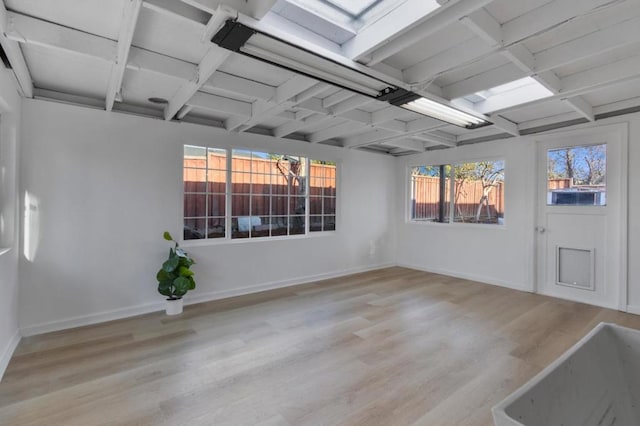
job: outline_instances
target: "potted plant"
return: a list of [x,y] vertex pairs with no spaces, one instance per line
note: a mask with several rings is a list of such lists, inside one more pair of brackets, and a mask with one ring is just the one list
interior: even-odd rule
[[169,232],[164,232],[164,239],[175,243],[174,247],[170,248],[169,257],[163,264],[162,268],[158,272],[156,277],[159,283],[158,288],[159,293],[167,297],[166,308],[167,315],[174,315],[182,313],[183,309],[183,302],[182,297],[190,290],[195,289],[195,281],[193,277],[194,272],[189,269],[195,262],[173,239]]

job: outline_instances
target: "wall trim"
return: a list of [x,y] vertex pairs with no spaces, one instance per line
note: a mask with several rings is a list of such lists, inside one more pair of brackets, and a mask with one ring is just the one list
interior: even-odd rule
[[21,335],[19,330],[16,331],[6,347],[0,359],[0,382],[7,368],[15,350],[17,347],[21,339]]
[[437,268],[400,262],[397,265],[397,266],[411,269],[453,277],[478,282],[484,284],[494,285],[524,292],[532,292],[532,290],[528,288],[526,284],[513,284],[513,283],[484,276],[475,274],[471,274],[461,273],[445,269]]
[[[309,283],[370,271],[396,266],[393,262],[346,269],[334,272],[312,275],[290,279],[263,283],[235,289],[216,291],[190,295],[185,298],[184,304],[189,305],[223,299],[275,289]],[[164,310],[165,306],[164,301],[160,301],[82,316],[78,316],[62,320],[37,324],[20,328],[21,335],[26,337],[73,328],[96,324]]]
[[627,305],[626,308],[626,312],[632,314],[636,315],[640,315],[640,305]]

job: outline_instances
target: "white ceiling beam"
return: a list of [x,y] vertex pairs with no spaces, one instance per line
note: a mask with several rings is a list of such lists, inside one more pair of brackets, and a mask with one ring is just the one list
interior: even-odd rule
[[206,82],[220,65],[228,58],[230,52],[213,45],[207,53],[198,67],[198,74],[196,78],[187,82],[181,86],[171,99],[165,108],[164,116],[166,120],[171,120],[175,115],[189,100]]
[[[342,49],[344,55],[354,60],[358,60],[365,59],[361,62],[367,62],[365,57],[369,53],[388,41],[401,35],[401,33],[408,31],[428,18],[430,14],[434,12],[438,5],[435,1],[415,0],[407,0],[406,2],[395,8],[379,19],[375,24],[366,26],[354,37],[343,44]],[[398,25],[399,21],[404,24]]]
[[[500,51],[507,58],[526,75],[530,75],[554,94],[558,94],[562,88],[560,78],[552,71],[537,72],[536,57],[522,44],[517,44]],[[467,24],[472,26],[475,31],[485,34],[483,38],[493,41],[497,45],[502,44],[504,36],[503,31],[497,31],[494,25],[491,23],[492,17],[481,14],[477,14],[475,18],[480,20],[477,25],[473,17],[466,18]],[[591,106],[581,97],[575,97],[565,101],[582,115],[593,121],[593,115]],[[515,125],[497,116],[494,116],[494,124],[511,134],[518,135],[518,131]],[[532,13],[537,14],[537,8]],[[488,86],[484,88],[489,88],[494,86]],[[502,83],[510,81],[506,80]]]
[[272,101],[279,104],[292,100],[299,102],[306,100],[325,90],[322,84],[317,84],[317,81],[304,76],[298,75],[296,74],[281,85],[277,87],[275,97]]
[[502,27],[500,23],[483,8],[482,8],[461,19],[461,21],[487,44],[493,47],[499,47],[503,45],[503,36]]
[[510,121],[500,116],[496,115],[491,115],[488,119],[493,123],[495,127],[508,133],[515,136],[519,136],[519,131],[517,127],[517,124]]
[[362,131],[368,127],[360,125],[356,123],[347,121],[331,127],[309,134],[306,138],[307,141],[311,143],[316,143],[339,137],[349,136]]
[[635,108],[640,106],[640,97],[636,97],[628,99],[594,107],[594,115],[603,114],[627,109],[631,108]]
[[9,30],[9,18],[3,2],[0,5],[0,44],[6,55],[13,72],[18,82],[19,88],[23,95],[28,98],[33,98],[33,84],[32,79],[21,49],[19,43],[6,37]]
[[186,116],[193,110],[193,106],[187,104],[176,114],[176,118],[179,120],[181,120]]
[[391,146],[406,151],[423,152],[426,150],[424,141],[417,140],[414,138],[407,138],[405,139],[401,139],[388,141],[384,143],[384,145]]
[[564,23],[576,17],[590,13],[598,9],[612,4],[617,2],[610,0],[583,0],[579,1],[571,0],[554,0],[543,5],[502,25],[503,35],[503,44],[509,46],[522,41],[535,34],[539,34]]
[[447,126],[449,124],[434,118],[426,117],[422,117],[411,121],[406,122],[407,133],[415,134],[424,132],[429,130],[441,128]]
[[577,112],[590,121],[595,121],[595,117],[594,113],[593,106],[586,101],[583,97],[579,96],[576,96],[568,98],[562,100],[568,104]]
[[299,93],[295,96],[294,101],[296,103],[302,102],[312,98],[322,93],[332,86],[328,84],[320,82],[306,89]]
[[[545,98],[512,106],[501,110],[494,111],[494,114],[501,113],[506,113],[529,107],[534,105],[538,105],[553,100],[562,100],[574,96],[587,94],[593,92],[607,89],[618,84],[627,83],[640,85],[640,75],[634,70],[628,70],[629,73],[618,78],[605,79],[605,81],[601,81],[597,76],[592,80],[583,75],[571,75],[563,78],[562,80],[565,87],[560,94]],[[566,81],[569,77],[580,78],[581,82],[571,81],[572,85],[567,89]],[[630,58],[624,62],[634,62],[639,63],[638,59]],[[599,105],[593,109],[597,116]],[[617,68],[619,64],[613,63],[611,68]],[[583,81],[581,77],[585,77]]]
[[244,96],[256,99],[268,100],[274,97],[276,92],[276,88],[256,81],[247,79],[223,72],[216,71],[202,87],[202,90],[209,90],[214,91],[218,94],[226,92],[230,94],[240,94]]
[[342,139],[343,147],[348,148],[357,148],[365,146],[383,142],[385,140],[394,139],[392,138],[399,139],[409,136],[405,135],[400,136],[396,133],[391,132],[386,130],[379,129],[375,129],[368,133],[358,135]]
[[453,69],[461,64],[460,60],[466,56],[471,56],[476,57],[488,54],[494,51],[494,48],[486,44],[484,40],[474,37],[428,58],[403,70],[403,77],[406,82],[413,83],[419,83],[432,78],[442,73]]
[[389,57],[419,41],[445,28],[464,17],[492,2],[492,0],[460,0],[456,2],[450,2],[440,8],[427,19],[423,21],[419,25],[382,45],[371,53],[371,59],[366,63],[370,66],[383,61]]
[[636,43],[640,38],[640,18],[636,17],[603,29],[599,29],[582,37],[558,45],[542,51],[535,55],[536,71],[544,71],[559,67],[583,59],[632,43]]
[[111,40],[68,28],[16,13],[8,12],[9,26],[8,37],[19,42],[61,50],[93,57],[111,63],[116,62],[117,48],[117,43]]
[[518,128],[521,133],[532,128],[542,127],[558,123],[575,120],[578,118],[576,111],[566,113],[558,114],[550,117],[546,117],[538,119],[527,121],[521,122],[518,124]]
[[[534,74],[536,66],[536,60],[533,54],[523,45],[517,45],[504,51],[504,55],[509,58],[512,62],[527,74],[533,74],[533,78],[554,94],[558,94],[562,89],[562,83],[559,77],[552,71],[545,71]],[[581,96],[565,99],[564,101],[582,115],[592,121],[594,120],[592,108]]]
[[[196,79],[185,82],[169,101],[165,108],[164,114],[165,120],[171,120],[176,114],[189,100],[209,79],[218,68],[221,65],[226,61],[231,52],[207,41],[210,47],[198,66],[198,74]],[[220,5],[211,17],[208,26],[218,28],[222,27],[227,19],[232,18],[236,16],[234,11]]]
[[[267,101],[258,100],[252,104],[252,114],[248,117],[233,117],[225,121],[225,128],[229,131],[244,131],[258,124],[267,118],[275,116],[284,111],[308,99],[298,97],[301,93],[310,98],[325,89],[314,80],[304,76],[299,75],[295,75],[276,88],[275,96]],[[307,90],[311,88],[316,88],[313,90]]]
[[424,133],[420,134],[413,135],[413,138],[420,140],[424,142],[429,142],[430,144],[441,145],[449,147],[456,147],[457,143],[455,138],[448,138],[438,135],[431,133]]
[[526,76],[526,73],[515,66],[511,63],[507,63],[498,67],[446,86],[442,88],[445,98],[450,99],[456,99],[483,90],[500,85],[506,82],[512,81]]
[[343,146],[349,148],[355,148],[383,142],[401,139],[431,130],[446,126],[447,124],[435,119],[425,117],[406,123],[406,131],[403,133],[399,133],[383,129],[376,129],[369,133],[345,138],[343,140]]
[[373,99],[365,96],[359,95],[355,95],[351,97],[330,107],[329,110],[335,115],[339,115],[343,113],[371,103],[376,101]]
[[265,16],[276,2],[276,0],[205,0],[181,0],[185,3],[209,13],[213,14],[221,4],[231,7],[246,15],[259,20]]
[[346,90],[339,90],[339,91],[327,97],[322,100],[322,105],[324,108],[328,108],[354,96],[354,93]]
[[[518,127],[521,132],[534,128],[542,127],[577,119],[575,111],[569,113],[560,114],[550,117],[542,118],[519,123]],[[624,110],[630,108],[636,108],[640,106],[640,97],[633,98],[608,104],[597,106],[592,109],[595,116],[616,111]]]
[[484,138],[489,137],[496,136],[502,133],[494,127],[487,127],[475,130],[472,132],[463,134],[456,137],[457,143],[459,145],[463,142],[480,138]]
[[197,66],[171,57],[159,54],[143,49],[131,47],[126,68],[131,70],[155,73],[164,77],[169,77],[180,80],[190,80],[196,78],[198,70]]
[[301,119],[297,121],[292,121],[288,123],[283,124],[273,129],[273,136],[280,138],[284,137],[288,135],[296,132],[314,124],[317,124],[321,122],[327,122],[333,120],[333,117],[329,117],[319,114],[315,114],[305,118]]
[[117,45],[116,62],[112,68],[110,77],[107,88],[105,109],[111,112],[115,99],[119,95],[128,59],[130,49],[137,21],[142,2],[142,0],[125,0],[123,8],[122,18]]
[[602,86],[637,78],[640,74],[640,55],[638,55],[611,63],[566,76],[562,78],[562,93],[569,95],[582,94]]
[[406,116],[408,111],[394,106],[389,106],[382,109],[372,112],[371,115],[372,123],[375,124],[395,119]]
[[193,96],[187,103],[187,105],[211,111],[220,112],[228,114],[246,117],[250,116],[252,112],[252,105],[253,104],[232,99],[214,95],[208,94],[201,92],[197,92]]
[[[75,54],[82,55],[112,63],[116,60],[118,44],[111,40],[23,15],[9,12],[11,19],[10,29],[8,35],[13,39],[25,43],[63,51]],[[197,67],[192,64],[173,58],[135,47],[131,47],[126,67],[130,70],[151,72],[164,76],[184,80],[190,80],[197,77]]]
[[[430,81],[439,75],[456,67],[476,60],[489,52],[491,46],[499,51],[528,74],[539,73],[598,54],[638,39],[640,28],[637,22],[628,22],[622,25],[613,25],[605,30],[597,31],[586,36],[533,55],[530,51],[523,55],[521,51],[527,49],[518,43],[547,30],[569,22],[575,17],[590,13],[611,3],[605,0],[593,0],[576,4],[571,0],[557,0],[543,5],[509,22],[502,25],[483,9],[478,10],[460,20],[490,46],[481,48],[464,48],[469,41],[448,50],[457,52],[455,56],[444,52],[426,60],[404,71],[407,81]],[[443,89],[445,97],[455,98],[482,90],[522,77],[507,66],[500,69],[486,71],[463,81],[459,85]],[[541,14],[554,12],[561,14],[540,19]],[[502,73],[506,79],[502,81],[498,78]],[[557,16],[570,17],[564,20]]]

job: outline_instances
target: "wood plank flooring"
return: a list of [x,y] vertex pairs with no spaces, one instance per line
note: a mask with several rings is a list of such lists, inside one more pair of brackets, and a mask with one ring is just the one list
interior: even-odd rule
[[391,268],[336,279],[186,307],[183,315],[171,318],[159,313],[22,339],[0,385],[0,425],[270,425],[492,425],[490,408],[552,361],[602,320],[640,329],[640,317],[599,308],[403,268]]

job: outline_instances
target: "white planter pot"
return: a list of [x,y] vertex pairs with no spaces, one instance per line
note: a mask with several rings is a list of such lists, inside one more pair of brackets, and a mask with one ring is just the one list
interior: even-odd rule
[[183,299],[181,298],[179,299],[167,299],[166,302],[166,314],[169,315],[177,315],[182,313],[183,311]]

